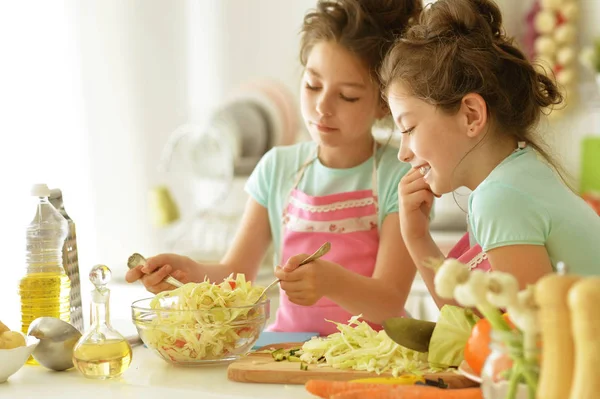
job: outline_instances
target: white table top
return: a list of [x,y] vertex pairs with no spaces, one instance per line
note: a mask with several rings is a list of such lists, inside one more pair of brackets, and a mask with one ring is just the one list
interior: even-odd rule
[[[0,399],[29,399],[38,397],[66,399],[70,398],[85,399],[137,398],[152,399],[215,399],[270,398],[309,399],[314,397],[305,391],[302,385],[281,385],[238,383],[227,380],[227,366],[181,367],[170,365],[144,346],[134,347],[132,364],[119,380],[109,380],[105,381],[86,379],[75,368],[64,372],[54,372],[43,367],[26,365],[4,383],[0,385]],[[150,296],[140,284],[127,285],[115,283],[111,295],[111,325],[124,336],[136,334],[136,330],[131,320],[130,305],[134,300]],[[11,320],[18,326],[18,305],[6,310],[13,311]],[[84,312],[87,317],[89,294],[84,296]],[[83,293],[88,293],[88,287],[84,287]],[[11,313],[4,311],[4,315]]]
[[144,346],[134,348],[132,365],[118,380],[94,380],[84,378],[75,368],[64,372],[54,372],[43,367],[26,365],[4,383],[0,385],[0,398],[21,399],[40,397],[48,398],[107,399],[111,398],[178,399],[192,398],[213,399],[269,398],[308,399],[315,397],[306,392],[303,385],[285,385],[240,383],[229,381],[226,372],[227,366],[177,367],[168,364]]
[[[240,398],[264,398],[309,399],[314,397],[306,392],[302,385],[287,385],[238,383],[227,380],[226,366],[218,366],[190,368],[172,366],[161,359],[147,348],[142,346],[134,348],[133,363],[119,380],[103,381],[85,379],[79,372],[73,369],[65,372],[54,372],[39,366],[25,366],[0,386],[0,398],[21,399],[39,397],[49,398],[108,399],[110,394],[118,398],[166,399],[170,394],[170,399],[200,398],[204,399],[223,398],[227,399]],[[115,282],[111,294],[111,315],[112,325],[125,336],[135,334],[135,328],[131,322],[130,305],[135,300],[151,296],[140,284],[127,285],[123,283]],[[7,325],[18,328],[19,313],[18,300],[15,289],[7,303],[14,305],[2,310],[2,316]],[[82,291],[84,316],[87,316],[90,285],[88,281],[82,280]],[[427,290],[418,278],[412,290],[420,295],[427,295]],[[457,239],[456,233],[437,238],[441,241],[454,243]],[[272,290],[272,317],[278,304],[277,290]],[[270,275],[265,278],[270,281]]]

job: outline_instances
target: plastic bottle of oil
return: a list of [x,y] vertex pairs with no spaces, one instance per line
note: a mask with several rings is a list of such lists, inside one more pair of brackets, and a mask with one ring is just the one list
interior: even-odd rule
[[118,377],[129,368],[132,358],[132,349],[127,340],[110,325],[109,306],[110,291],[105,285],[110,281],[111,273],[109,268],[104,265],[95,265],[90,272],[90,280],[95,287],[92,293],[92,300],[90,312],[90,330],[83,335],[74,347],[73,356],[73,362],[75,366],[85,377],[95,379],[108,379]]
[[[50,191],[45,184],[35,184],[31,190],[31,195],[37,197],[37,207],[35,216],[27,228],[26,235],[26,273],[19,283],[19,291],[21,303],[21,331],[26,334],[30,323],[38,317],[47,316],[55,317],[70,322],[70,281],[63,267],[62,249],[67,233],[68,223],[49,201]],[[29,363],[36,363],[31,357]]]

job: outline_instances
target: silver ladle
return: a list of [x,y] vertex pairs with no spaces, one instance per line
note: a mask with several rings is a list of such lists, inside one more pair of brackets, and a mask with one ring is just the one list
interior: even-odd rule
[[[73,367],[74,365],[72,360],[74,347],[82,335],[73,325],[60,319],[53,317],[41,317],[36,319],[30,324],[27,335],[38,338],[40,342],[32,354],[33,358],[40,364],[45,367],[57,371],[62,371]],[[143,343],[138,335],[125,337],[132,347]]]

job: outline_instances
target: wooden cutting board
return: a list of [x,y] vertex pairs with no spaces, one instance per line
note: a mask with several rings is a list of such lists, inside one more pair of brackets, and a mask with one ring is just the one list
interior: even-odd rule
[[[303,384],[312,379],[347,381],[356,379],[374,377],[392,377],[391,372],[379,375],[370,372],[350,370],[341,370],[328,367],[317,367],[317,365],[308,365],[308,370],[300,370],[300,363],[285,361],[276,362],[270,353],[250,353],[249,355],[230,364],[228,368],[228,379],[233,381],[251,383],[296,384]],[[479,385],[460,374],[452,372],[435,373],[425,374],[424,378],[436,381],[441,377],[450,388],[461,388],[477,386]],[[286,344],[270,345],[259,350],[275,348],[296,348],[301,347],[303,343],[288,343]]]

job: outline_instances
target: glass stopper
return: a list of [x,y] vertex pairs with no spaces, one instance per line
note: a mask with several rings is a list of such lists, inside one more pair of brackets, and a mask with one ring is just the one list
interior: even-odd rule
[[108,266],[99,264],[93,267],[89,274],[89,278],[91,282],[95,286],[98,291],[103,291],[108,283],[111,279],[111,271]]

